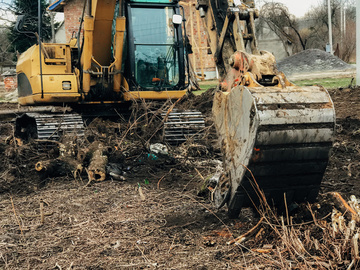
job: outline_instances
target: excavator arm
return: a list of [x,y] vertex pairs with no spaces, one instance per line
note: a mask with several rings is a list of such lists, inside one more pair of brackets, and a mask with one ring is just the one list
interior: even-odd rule
[[257,206],[265,200],[279,208],[284,208],[286,204],[291,204],[306,201],[314,201],[317,197],[332,145],[335,125],[335,115],[334,106],[328,92],[321,86],[298,87],[287,80],[285,75],[277,70],[275,58],[271,53],[258,50],[254,21],[259,15],[252,1],[238,1],[198,0],[197,8],[203,20],[216,64],[222,79],[219,89],[215,95],[213,106],[213,116],[222,149],[224,174],[214,185],[215,199],[219,207],[227,203],[229,216],[237,217],[243,206]]
[[258,54],[257,42],[255,34],[254,19],[258,17],[258,12],[254,7],[253,1],[249,1],[239,2],[237,6],[233,1],[203,0],[199,0],[196,7],[199,11],[200,15],[203,19],[204,24],[211,49],[214,54],[214,58],[221,77],[227,74],[229,67],[228,61],[233,54],[237,51],[245,51],[245,47],[249,45],[252,54]]

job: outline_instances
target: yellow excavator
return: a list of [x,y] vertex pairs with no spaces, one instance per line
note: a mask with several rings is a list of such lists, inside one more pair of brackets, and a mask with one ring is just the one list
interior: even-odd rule
[[328,92],[322,86],[300,87],[288,81],[285,75],[277,70],[274,55],[265,51],[259,51],[256,38],[254,20],[259,16],[253,0],[230,0],[226,1],[214,0],[198,0],[197,7],[207,31],[207,35],[219,71],[223,79],[215,96],[212,111],[223,154],[224,174],[211,184],[217,206],[228,205],[229,216],[237,217],[242,207],[258,205],[266,199],[268,203],[282,209],[297,202],[314,201],[319,193],[320,186],[328,161],[335,131],[335,116],[334,105]]
[[[85,0],[79,32],[68,44],[42,43],[40,37],[38,44],[31,47],[20,56],[17,63],[17,69],[19,104],[26,106],[35,106],[36,112],[27,113],[17,119],[16,135],[23,138],[32,137],[43,139],[59,137],[64,132],[71,130],[81,135],[83,131],[82,115],[99,116],[119,112],[134,101],[179,99],[187,93],[189,68],[184,39],[185,32],[183,11],[177,1],[161,0],[126,0],[122,1],[110,0]],[[172,112],[167,117],[165,139],[170,142],[182,142],[186,136],[192,136],[205,126],[200,112],[186,112]],[[44,111],[40,111],[38,105],[63,105],[71,108],[72,113],[47,113],[48,107],[44,107]],[[21,32],[24,18],[19,17],[16,28]],[[62,1],[57,1],[48,8],[51,10]]]
[[[239,1],[198,0],[197,7],[203,20],[212,52],[222,81],[215,95],[213,107],[214,120],[221,144],[224,172],[222,177],[211,183],[218,207],[227,204],[230,217],[236,217],[244,206],[258,205],[261,200],[261,189],[268,202],[280,207],[290,203],[315,200],[327,165],[334,135],[335,121],[334,107],[328,92],[321,86],[299,87],[289,82],[283,73],[277,71],[275,59],[271,53],[258,50],[254,21],[258,15],[252,0]],[[121,106],[140,99],[153,100],[178,99],[186,94],[188,67],[185,38],[184,14],[176,0],[127,0],[123,1],[109,0],[92,0],[84,10],[83,29],[69,44],[51,44],[39,42],[20,56],[17,67],[20,105],[52,105],[67,104],[76,112],[89,108],[100,114],[99,108]],[[60,121],[64,129],[82,126],[81,117],[76,113],[58,113],[58,119],[52,114],[38,112],[26,114],[17,121],[17,133],[40,138],[55,134]],[[202,127],[203,119],[192,112],[175,114],[172,121],[174,133],[169,133],[169,138],[179,136],[178,129],[185,123],[197,132],[196,127]]]

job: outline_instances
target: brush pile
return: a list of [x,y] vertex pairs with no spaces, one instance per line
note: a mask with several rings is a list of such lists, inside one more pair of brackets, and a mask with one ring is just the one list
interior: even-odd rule
[[300,205],[298,209],[292,210],[290,216],[288,208],[280,215],[269,206],[260,190],[258,190],[262,203],[257,210],[260,218],[257,224],[247,232],[235,238],[227,243],[238,247],[245,253],[253,254],[253,259],[248,259],[240,266],[249,269],[358,269],[360,265],[359,247],[360,219],[360,212],[359,201],[354,195],[350,196],[350,200],[346,202],[339,193],[335,192],[323,194],[320,201],[315,204]]

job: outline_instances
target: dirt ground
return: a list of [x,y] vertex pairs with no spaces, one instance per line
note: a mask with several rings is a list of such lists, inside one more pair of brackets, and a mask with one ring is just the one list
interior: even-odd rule
[[358,180],[360,171],[360,102],[360,88],[356,89],[338,89],[330,90],[330,93],[335,104],[336,116],[336,137],[326,174],[323,181],[322,188],[323,192],[332,191],[339,191],[349,195],[353,194],[359,197],[360,195],[360,184]]
[[[88,185],[86,175],[74,179],[74,175],[51,177],[38,173],[34,167],[36,161],[55,158],[57,153],[50,151],[42,151],[37,144],[18,146],[5,144],[5,138],[13,133],[12,123],[3,122],[0,126],[0,269],[154,269],[347,269],[351,263],[354,270],[358,267],[357,260],[352,260],[354,248],[338,234],[329,233],[331,221],[330,217],[333,206],[326,197],[328,193],[334,191],[340,192],[346,200],[352,195],[360,196],[360,184],[358,180],[360,171],[360,89],[332,89],[330,93],[335,104],[337,119],[337,133],[329,163],[322,185],[318,203],[310,206],[301,205],[290,219],[298,225],[285,226],[282,218],[268,210],[259,214],[247,209],[243,210],[238,219],[232,220],[227,217],[226,207],[218,210],[210,203],[208,194],[203,189],[204,180],[213,175],[221,162],[221,156],[217,146],[213,128],[209,127],[206,140],[199,144],[191,142],[178,147],[169,147],[169,155],[152,157],[141,140],[131,134],[125,137],[118,136],[118,127],[101,121],[89,130],[87,136],[106,142],[115,149],[109,156],[109,161],[120,164],[125,182],[109,178],[102,182],[93,182]],[[200,97],[194,97],[188,102],[208,115],[211,104],[211,91]],[[245,233],[247,238],[235,245],[228,243]],[[260,223],[261,229],[256,231],[256,235],[249,232]],[[1,104],[7,109],[17,105]],[[40,214],[42,206],[44,217],[43,223]],[[294,245],[297,239],[303,243]],[[212,123],[207,117],[207,125]],[[304,246],[305,252],[298,246]]]

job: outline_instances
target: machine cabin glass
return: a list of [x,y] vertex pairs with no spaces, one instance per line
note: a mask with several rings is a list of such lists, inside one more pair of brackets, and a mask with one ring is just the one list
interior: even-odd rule
[[181,25],[175,25],[172,21],[174,11],[174,7],[141,7],[131,6],[131,23],[132,33],[133,47],[134,66],[133,75],[138,85],[145,90],[157,90],[174,89],[179,88],[180,77],[182,76],[180,70],[182,62],[179,65],[180,55],[180,48],[178,40],[181,35],[178,30],[181,32]]

